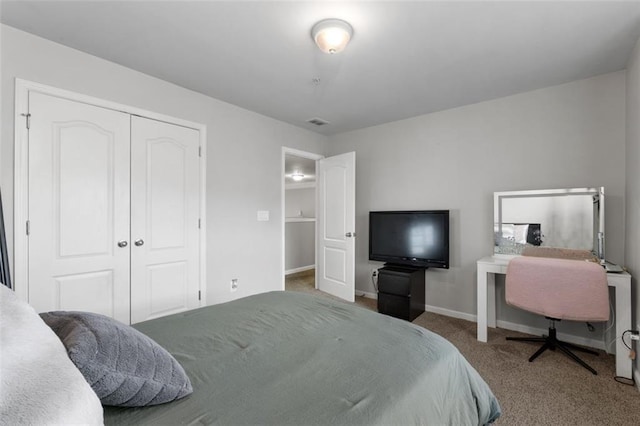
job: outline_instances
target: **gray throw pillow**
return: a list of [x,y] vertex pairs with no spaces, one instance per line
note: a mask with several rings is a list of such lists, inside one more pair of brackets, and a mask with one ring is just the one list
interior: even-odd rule
[[150,338],[136,330],[111,318],[94,313],[57,311],[40,314],[45,323],[55,332],[63,343],[70,358],[84,376],[104,405],[128,407],[134,407],[161,404],[181,398],[193,392],[190,381],[181,365],[163,348]]

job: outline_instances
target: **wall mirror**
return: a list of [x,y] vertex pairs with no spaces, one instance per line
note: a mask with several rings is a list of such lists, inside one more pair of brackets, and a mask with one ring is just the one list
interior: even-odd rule
[[494,192],[494,255],[519,255],[526,246],[534,246],[589,250],[602,261],[604,260],[604,188],[582,188]]

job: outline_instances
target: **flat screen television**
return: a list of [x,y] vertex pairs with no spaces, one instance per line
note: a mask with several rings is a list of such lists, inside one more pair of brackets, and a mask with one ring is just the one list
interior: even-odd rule
[[389,264],[409,266],[421,268],[435,267],[449,269],[449,210],[430,210],[428,211],[373,211],[369,213],[369,260],[385,262]]

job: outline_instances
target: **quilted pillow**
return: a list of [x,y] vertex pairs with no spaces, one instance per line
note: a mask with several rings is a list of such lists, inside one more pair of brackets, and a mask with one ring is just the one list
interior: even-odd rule
[[150,338],[136,330],[111,318],[94,313],[57,311],[39,314],[46,323],[57,334],[65,347],[70,358],[84,376],[104,405],[128,407],[134,407],[163,404],[183,397],[193,392],[190,381],[181,365],[163,348]]

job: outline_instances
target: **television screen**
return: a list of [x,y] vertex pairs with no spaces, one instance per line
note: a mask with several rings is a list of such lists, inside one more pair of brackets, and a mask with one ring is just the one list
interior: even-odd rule
[[432,210],[430,211],[385,211],[369,212],[369,259],[393,264],[420,267],[430,267],[449,268],[449,210]]

